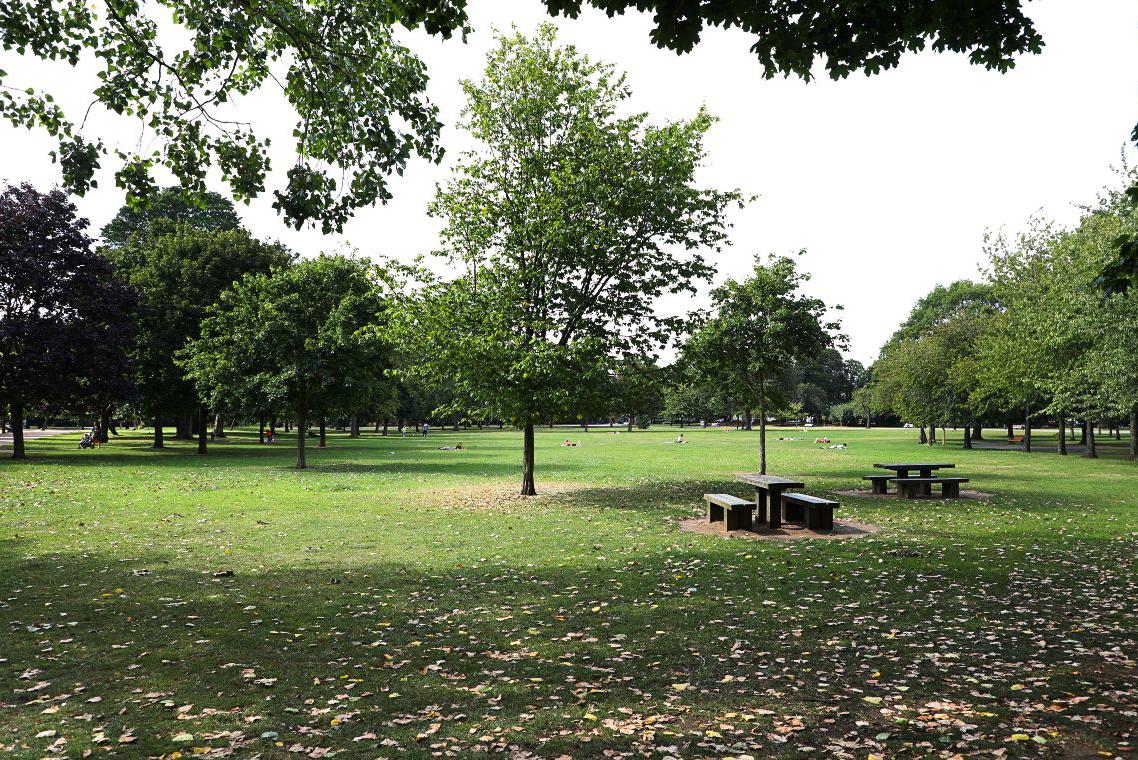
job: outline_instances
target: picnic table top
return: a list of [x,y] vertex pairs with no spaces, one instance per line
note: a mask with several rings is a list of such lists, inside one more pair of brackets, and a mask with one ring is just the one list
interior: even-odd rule
[[770,486],[776,486],[798,488],[806,487],[803,482],[772,475],[766,475],[754,473],[737,474],[735,480],[759,487]]
[[885,464],[879,463],[872,465],[876,468],[894,470],[923,470],[921,469],[933,470],[947,468],[955,468],[955,464],[949,463],[922,463],[900,464]]

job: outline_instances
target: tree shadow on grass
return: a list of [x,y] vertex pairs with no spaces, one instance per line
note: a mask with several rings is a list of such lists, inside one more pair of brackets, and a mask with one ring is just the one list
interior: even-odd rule
[[[973,704],[975,661],[994,682],[971,731],[1001,747],[1020,698],[1008,686],[1134,642],[1124,628],[1102,625],[1072,634],[1070,620],[1124,609],[1126,592],[1109,578],[1035,567],[1054,582],[1032,585],[1031,573],[997,554],[978,559],[944,546],[899,556],[888,542],[773,547],[704,541],[653,551],[597,559],[592,553],[479,561],[497,549],[489,536],[475,552],[411,565],[338,552],[318,567],[234,560],[233,575],[215,576],[213,563],[194,568],[178,552],[139,547],[126,558],[97,551],[39,553],[15,538],[0,547],[0,591],[5,649],[0,667],[0,712],[9,740],[40,752],[62,735],[70,753],[90,748],[101,733],[113,744],[126,734],[140,753],[156,756],[178,748],[172,737],[190,732],[194,745],[284,756],[273,742],[335,751],[345,757],[374,757],[386,738],[413,757],[429,757],[439,740],[460,756],[488,755],[497,739],[542,756],[593,756],[606,747],[626,751],[674,744],[679,755],[706,754],[707,730],[723,732],[724,712],[760,714],[753,724],[733,722],[726,741],[769,756],[796,756],[799,746],[824,747],[838,737],[865,741],[886,730],[898,741],[928,740],[924,728],[896,724],[861,697],[889,693],[866,683],[908,684],[907,701]],[[1078,694],[1125,708],[1122,676],[1082,675]],[[773,728],[803,715],[817,715],[784,746],[766,738]],[[1097,733],[1125,720],[1111,711],[1095,710]],[[620,729],[654,717],[656,737]],[[1100,565],[1111,558],[1094,548],[1079,562]],[[1053,628],[1067,631],[1041,645],[1037,635]],[[1081,730],[1068,721],[1074,706],[1062,717],[1064,735]],[[967,599],[969,615],[959,616],[959,599]]]

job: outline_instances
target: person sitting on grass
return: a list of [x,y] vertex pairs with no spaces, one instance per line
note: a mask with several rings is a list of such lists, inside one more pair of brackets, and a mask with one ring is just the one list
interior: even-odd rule
[[680,433],[673,443],[678,444],[685,444],[686,440],[683,433]]

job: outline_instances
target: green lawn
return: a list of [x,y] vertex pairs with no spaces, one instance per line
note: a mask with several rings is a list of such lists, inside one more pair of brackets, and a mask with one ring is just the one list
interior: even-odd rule
[[[731,473],[755,468],[757,433],[687,430],[688,446],[670,445],[673,429],[623,432],[539,431],[537,499],[513,497],[520,470],[520,433],[449,431],[422,438],[330,436],[329,449],[310,451],[311,470],[293,472],[291,439],[260,447],[251,433],[235,434],[201,458],[184,442],[154,453],[143,432],[124,435],[97,452],[78,451],[73,436],[30,442],[27,462],[0,461],[0,749],[5,756],[214,757],[702,757],[1135,757],[1138,752],[1138,591],[1138,465],[1118,459],[1091,460],[1047,454],[917,447],[913,430],[828,430],[847,450],[820,450],[811,440],[770,443],[770,472],[801,477],[814,494],[854,488],[875,461],[946,458],[992,499],[917,502],[843,497],[839,515],[882,526],[876,536],[838,541],[758,542],[681,533],[677,519],[699,513],[701,494],[712,489],[748,493],[731,482]],[[461,453],[437,450],[458,440],[469,448]],[[579,449],[558,446],[567,435],[584,443]]]

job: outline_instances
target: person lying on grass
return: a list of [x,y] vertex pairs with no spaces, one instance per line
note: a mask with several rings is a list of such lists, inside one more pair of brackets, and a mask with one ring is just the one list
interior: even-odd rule
[[580,442],[574,442],[568,439],[567,439],[560,445],[563,447],[575,447],[580,446]]
[[447,446],[439,447],[439,450],[448,451],[460,451],[465,449],[461,442],[460,442],[453,446]]

